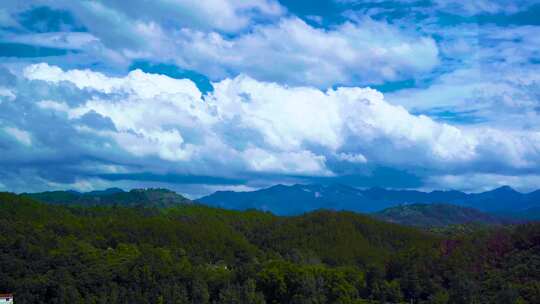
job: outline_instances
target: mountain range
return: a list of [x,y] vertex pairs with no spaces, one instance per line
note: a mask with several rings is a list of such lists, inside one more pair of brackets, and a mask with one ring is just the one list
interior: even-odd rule
[[236,210],[254,209],[272,212],[277,215],[297,215],[320,209],[352,211],[362,213],[370,213],[375,217],[386,221],[415,226],[425,227],[472,223],[496,224],[507,223],[517,220],[540,220],[540,191],[521,193],[507,186],[502,187],[486,192],[470,194],[458,191],[439,191],[425,192],[413,190],[395,190],[379,188],[360,189],[341,184],[332,184],[328,185],[316,184],[296,185],[276,185],[268,188],[247,192],[220,191],[193,201],[173,191],[165,189],[135,189],[127,191],[117,188],[88,192],[66,191],[52,191],[37,193],[24,193],[19,196],[31,198],[45,203],[57,205],[98,206],[116,205],[127,207],[145,207],[166,208],[186,204],[198,203],[215,207]]
[[364,213],[370,213],[405,204],[426,204],[441,203],[473,208],[487,213],[531,219],[540,219],[540,190],[529,193],[521,193],[508,186],[499,187],[493,190],[479,193],[467,193],[453,190],[425,192],[414,190],[395,190],[380,188],[359,189],[345,185],[340,184],[322,185],[318,184],[304,185],[297,184],[293,185],[278,185],[263,189],[247,192],[219,191],[207,196],[198,199],[197,201],[208,205],[236,210],[255,209],[265,210],[282,215],[293,215],[318,209],[347,210]]

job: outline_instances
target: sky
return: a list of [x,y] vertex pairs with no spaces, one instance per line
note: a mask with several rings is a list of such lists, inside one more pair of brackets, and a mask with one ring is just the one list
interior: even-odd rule
[[13,0],[0,2],[0,191],[28,192],[67,189],[86,191],[108,188],[167,187],[194,198],[219,190],[250,190],[281,183],[344,183],[352,186],[418,189],[453,189],[475,192],[508,185],[527,193],[540,187],[540,1],[352,0],[130,0]]

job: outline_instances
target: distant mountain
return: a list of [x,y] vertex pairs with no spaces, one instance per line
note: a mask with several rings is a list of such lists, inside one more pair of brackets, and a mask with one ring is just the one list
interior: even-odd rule
[[442,204],[437,203],[433,204],[418,204],[402,205],[385,209],[385,210],[375,213],[374,216],[379,219],[390,222],[405,225],[427,228],[463,224],[477,223],[478,224],[502,224],[511,222],[496,216],[484,213],[476,209],[448,204]]
[[527,196],[515,190],[508,186],[503,186],[490,191],[470,194],[464,201],[458,201],[464,205],[473,206],[478,209],[482,210],[486,210],[494,212],[507,210],[509,206],[520,208],[526,208],[531,207],[527,204],[528,200]]
[[83,193],[74,191],[52,191],[37,193],[25,193],[20,195],[27,197],[46,203],[60,205],[98,206],[103,205],[139,206],[165,208],[175,206],[179,204],[190,204],[192,201],[172,191],[165,189],[156,189],[152,188],[146,189],[134,189],[128,192],[118,188],[111,188],[101,191],[95,191]]
[[508,186],[503,186],[492,190],[479,193],[473,193],[469,194],[458,191],[438,191],[426,192],[406,190],[369,189],[362,192],[365,196],[371,199],[384,202],[392,201],[397,205],[405,203],[422,203],[426,204],[437,203],[444,203],[474,208],[484,212],[508,215],[510,213],[521,218],[532,219],[535,217],[529,217],[528,210],[534,210],[540,207],[540,191],[533,192],[524,194],[517,191]]
[[385,207],[384,202],[375,202],[365,196],[361,190],[351,187],[339,184],[327,185],[301,185],[297,184],[292,186],[280,185],[273,186],[269,188],[248,192],[220,191],[196,200],[202,203],[217,207],[239,210],[254,209],[269,211],[282,215],[293,215],[319,209],[347,210],[361,212],[371,212]]
[[398,206],[404,204],[424,204],[441,203],[473,208],[487,213],[511,215],[526,219],[540,219],[540,190],[525,194],[519,192],[507,186],[502,187],[486,192],[469,194],[458,191],[439,191],[425,192],[413,190],[393,190],[381,188],[373,188],[362,190],[344,185],[297,185],[288,186],[279,185],[264,189],[248,192],[219,191],[212,194],[198,199],[199,202],[219,207],[239,210],[252,209],[268,210],[277,214],[286,215],[298,214],[317,209],[347,210],[366,213],[377,212],[389,207]]

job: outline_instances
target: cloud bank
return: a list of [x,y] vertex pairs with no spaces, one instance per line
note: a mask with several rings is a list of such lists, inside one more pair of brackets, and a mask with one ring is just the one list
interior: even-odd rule
[[379,166],[396,167],[421,175],[427,173],[431,176],[457,176],[469,174],[528,175],[540,170],[540,131],[513,131],[484,127],[458,127],[436,121],[424,115],[413,115],[404,108],[386,102],[382,93],[372,89],[352,87],[323,90],[312,87],[286,86],[275,83],[258,81],[244,75],[213,83],[214,91],[203,96],[192,81],[134,70],[123,77],[113,77],[89,70],[67,70],[43,63],[27,66],[19,72],[3,70],[3,91],[8,92],[0,104],[0,128],[3,176],[15,167],[17,172],[33,172],[41,178],[53,183],[74,183],[80,177],[148,172],[159,174],[202,175],[230,178],[250,176],[286,176],[329,177],[341,175],[340,166],[346,163],[349,173],[361,172],[366,168]]

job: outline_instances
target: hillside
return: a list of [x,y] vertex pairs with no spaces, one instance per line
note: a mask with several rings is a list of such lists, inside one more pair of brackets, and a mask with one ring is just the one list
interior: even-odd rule
[[539,303],[538,272],[540,225],[532,224],[477,233],[473,231],[465,236],[447,238],[349,212],[320,211],[292,217],[280,217],[257,211],[231,211],[194,204],[185,204],[159,210],[144,207],[130,208],[118,206],[83,207],[43,204],[26,197],[0,192],[0,260],[0,293],[14,292],[19,303],[252,303],[474,303]]
[[46,203],[60,205],[99,206],[115,205],[124,206],[136,206],[143,205],[147,207],[154,207],[161,208],[172,207],[181,204],[188,204],[192,203],[190,200],[172,191],[165,189],[156,189],[152,188],[146,189],[134,189],[128,192],[122,190],[117,188],[111,188],[101,191],[95,191],[83,193],[74,191],[52,191],[37,193],[24,193],[20,196],[28,197]]
[[418,204],[402,205],[385,209],[385,210],[375,213],[374,216],[379,219],[390,222],[409,226],[413,226],[425,228],[464,224],[483,224],[496,225],[503,224],[510,221],[492,215],[481,212],[475,209],[447,204]]

